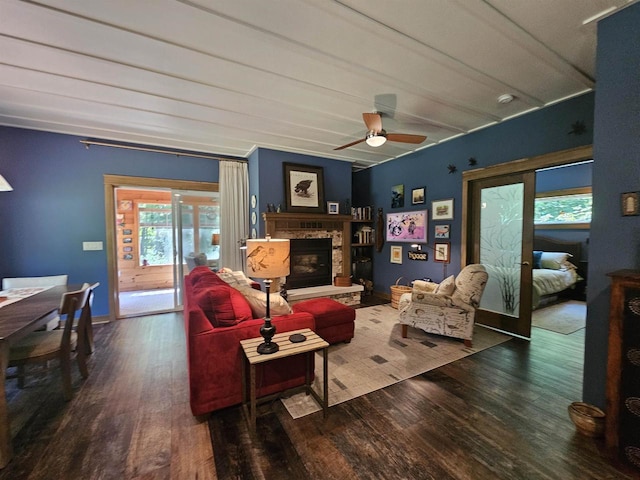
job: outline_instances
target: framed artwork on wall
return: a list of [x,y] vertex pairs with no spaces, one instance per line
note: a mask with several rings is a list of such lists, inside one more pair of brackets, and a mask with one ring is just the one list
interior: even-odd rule
[[428,219],[426,210],[414,211],[392,213],[387,214],[386,229],[386,241],[393,242],[427,243],[427,225]]
[[124,211],[128,211],[132,210],[133,206],[133,201],[131,200],[120,200],[118,206],[119,210]]
[[413,205],[420,204],[425,204],[426,187],[419,187],[421,188],[416,188],[412,190],[412,203]]
[[450,242],[438,242],[434,244],[434,262],[449,263],[450,261]]
[[450,199],[440,200],[432,202],[432,220],[452,220],[454,213],[454,199],[452,198]]
[[628,192],[621,195],[622,215],[625,216],[636,216],[640,214],[639,209],[639,192]]
[[402,264],[402,246],[391,246],[390,255],[390,262],[396,264]]
[[325,213],[324,187],[323,168],[314,166],[289,163],[283,163],[285,192],[286,211],[296,213]]
[[327,202],[327,213],[330,214],[339,214],[339,202]]
[[392,187],[391,192],[391,208],[400,208],[404,206],[404,185],[400,184]]
[[450,234],[450,225],[435,225],[435,233],[434,238],[437,239],[448,239]]

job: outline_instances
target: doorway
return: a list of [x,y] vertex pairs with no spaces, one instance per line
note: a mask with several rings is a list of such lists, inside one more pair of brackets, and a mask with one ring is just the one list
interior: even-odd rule
[[124,318],[171,311],[182,310],[183,277],[197,262],[215,268],[219,258],[220,213],[217,183],[176,181],[135,177],[126,177],[105,175],[105,198],[107,225],[107,245],[108,249],[110,308],[115,318]]
[[472,228],[471,234],[474,247],[473,262],[483,264],[489,275],[488,280],[476,317],[476,322],[523,337],[529,338],[531,334],[531,313],[532,307],[531,280],[533,213],[533,201],[535,185],[535,172],[523,172],[507,175],[475,180],[470,184],[473,209],[470,213]]
[[[535,191],[535,180],[533,176],[536,170],[584,161],[592,159],[592,146],[587,146],[519,160],[486,168],[464,172],[463,180],[462,265],[485,262],[491,252],[484,243],[480,230],[482,221],[482,215],[487,213],[484,203],[483,193],[497,193],[497,189],[506,188],[515,189],[515,194],[521,198],[522,226],[514,232],[507,235],[516,235],[518,241],[508,249],[502,249],[508,254],[498,259],[503,263],[495,263],[496,258],[491,259],[494,263],[489,268],[501,267],[504,278],[501,283],[494,271],[494,285],[496,295],[487,297],[486,304],[484,296],[478,313],[477,322],[525,338],[531,338],[531,292],[533,238],[534,232],[532,217],[524,222],[524,217],[532,216]],[[504,283],[511,290],[504,293]],[[484,219],[485,223],[491,220],[491,214]]]

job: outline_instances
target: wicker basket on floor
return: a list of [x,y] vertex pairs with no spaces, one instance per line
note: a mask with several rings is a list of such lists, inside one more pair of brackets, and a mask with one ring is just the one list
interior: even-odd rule
[[400,285],[399,283],[404,277],[400,277],[396,280],[395,284],[390,287],[391,291],[391,306],[396,309],[398,308],[400,296],[405,293],[409,293],[413,290],[410,286],[406,285]]

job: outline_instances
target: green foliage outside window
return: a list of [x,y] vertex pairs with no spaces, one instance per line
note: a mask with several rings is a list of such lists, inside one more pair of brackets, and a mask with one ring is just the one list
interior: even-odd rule
[[592,210],[592,198],[591,189],[579,189],[579,192],[564,194],[548,194],[542,194],[535,199],[534,212],[534,222],[536,225],[581,224],[587,224],[591,222]]

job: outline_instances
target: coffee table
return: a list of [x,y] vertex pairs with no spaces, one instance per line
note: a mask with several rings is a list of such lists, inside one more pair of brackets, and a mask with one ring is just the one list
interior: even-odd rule
[[[240,341],[246,359],[249,372],[249,398],[247,398],[247,368],[242,368],[242,391],[243,407],[246,413],[248,400],[250,407],[250,412],[248,419],[251,432],[255,434],[256,424],[256,366],[263,363],[300,354],[306,354],[305,384],[303,388],[314,397],[323,410],[323,415],[326,419],[328,412],[328,343],[310,329],[302,329],[276,334],[271,340],[279,345],[279,351],[272,354],[257,354],[257,347],[264,341],[263,336]],[[311,387],[311,374],[312,356],[320,349],[323,353],[323,371],[324,377],[322,397]],[[294,343],[289,340],[289,336],[299,333],[306,337],[305,341],[298,343]]]

